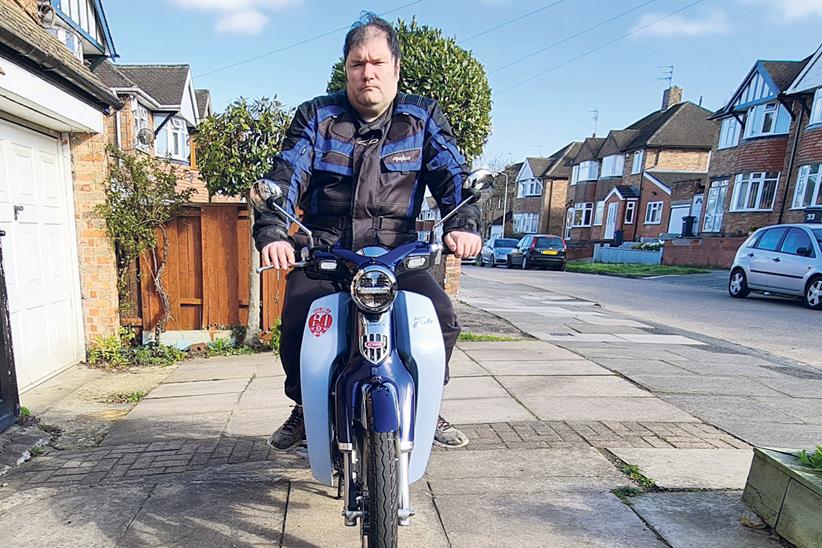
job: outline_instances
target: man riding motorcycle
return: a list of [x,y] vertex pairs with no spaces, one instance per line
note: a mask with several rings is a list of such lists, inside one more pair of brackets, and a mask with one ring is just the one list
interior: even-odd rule
[[[400,49],[395,31],[388,22],[369,13],[347,33],[343,50],[346,76],[346,90],[314,99],[299,106],[271,171],[265,177],[279,184],[283,191],[286,211],[293,215],[298,207],[304,211],[303,221],[320,245],[340,244],[355,251],[372,244],[392,248],[417,239],[416,224],[427,186],[444,217],[462,201],[462,185],[468,171],[449,125],[436,101],[398,92]],[[285,394],[297,404],[284,424],[269,438],[269,447],[283,452],[302,442],[305,436],[300,385],[300,351],[304,326],[313,300],[336,291],[331,282],[311,280],[298,268],[288,275],[282,314],[280,354],[286,375]],[[263,265],[285,270],[295,264],[295,250],[307,244],[301,235],[289,237],[287,223],[274,213],[257,211],[253,231],[256,247],[261,252]],[[402,276],[398,283],[399,289],[423,294],[433,301],[442,331],[448,362],[460,331],[451,301],[427,270]],[[457,258],[477,255],[481,249],[478,208],[468,204],[444,225],[444,242]],[[468,443],[467,437],[440,416],[434,443],[449,447],[461,447]]]

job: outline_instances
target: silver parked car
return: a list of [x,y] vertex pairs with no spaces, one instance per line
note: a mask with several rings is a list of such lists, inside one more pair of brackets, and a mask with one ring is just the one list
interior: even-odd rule
[[491,238],[484,243],[481,254],[479,258],[479,266],[489,266],[493,267],[499,265],[506,265],[509,253],[517,246],[518,240],[513,238]]
[[813,309],[822,310],[822,224],[784,224],[759,228],[739,248],[730,272],[728,289],[731,296],[737,298],[744,298],[752,291],[758,291],[803,297],[806,305]]

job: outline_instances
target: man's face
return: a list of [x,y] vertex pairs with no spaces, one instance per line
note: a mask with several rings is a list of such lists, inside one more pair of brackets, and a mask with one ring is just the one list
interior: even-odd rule
[[367,120],[376,118],[388,108],[397,94],[399,75],[399,62],[392,57],[387,38],[382,31],[374,31],[365,42],[351,47],[345,63],[346,79],[347,83],[346,90],[349,101],[361,116]]

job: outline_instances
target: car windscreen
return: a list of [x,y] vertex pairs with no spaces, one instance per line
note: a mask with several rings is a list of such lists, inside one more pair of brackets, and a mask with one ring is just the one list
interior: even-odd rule
[[818,228],[820,229],[812,229],[812,231],[817,241],[822,248],[822,228]]
[[494,248],[513,248],[517,246],[518,240],[514,239],[498,239],[494,241]]
[[562,239],[558,237],[537,237],[534,247],[537,248],[562,247]]

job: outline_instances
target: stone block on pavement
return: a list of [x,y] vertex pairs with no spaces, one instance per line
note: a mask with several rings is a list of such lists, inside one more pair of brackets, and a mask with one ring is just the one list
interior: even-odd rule
[[528,406],[530,401],[537,401],[544,397],[566,396],[611,397],[625,397],[640,398],[653,397],[652,394],[619,377],[609,375],[607,376],[561,376],[539,377],[520,376],[512,377],[500,377],[500,382],[517,398]]
[[749,548],[776,548],[782,545],[764,531],[743,526],[740,521],[741,516],[749,511],[741,500],[741,491],[719,491],[703,492],[675,492],[649,493],[630,499],[630,503],[634,510],[672,546],[676,547]]
[[150,392],[146,399],[171,397],[225,394],[230,394],[242,392],[248,385],[249,379],[245,378],[234,378],[232,379],[227,379],[203,381],[173,382],[169,381],[162,384]]
[[531,375],[538,376],[573,375],[612,375],[612,373],[590,361],[581,359],[575,360],[512,361],[494,361],[484,362],[483,367],[491,374],[497,376],[510,376]]
[[822,399],[812,398],[788,397],[757,397],[756,400],[780,411],[796,418],[807,424],[822,425]]
[[452,400],[443,400],[440,413],[450,422],[457,424],[491,423],[515,421],[532,421],[536,417],[511,397],[499,398],[468,399]]
[[448,400],[453,400],[479,398],[504,398],[510,396],[497,380],[489,376],[484,377],[463,377],[451,379],[444,389],[443,399]]
[[753,454],[751,449],[680,449],[608,448],[612,453],[628,464],[637,465],[645,476],[654,480],[659,487],[670,489],[744,489]]
[[690,394],[736,396],[780,396],[781,394],[769,388],[755,379],[743,377],[700,375],[686,373],[681,375],[641,375],[631,374],[630,378],[653,392],[660,392],[678,394]]
[[211,413],[187,413],[184,407],[175,412],[170,412],[164,415],[156,415],[136,417],[129,417],[114,424],[103,441],[104,446],[138,443],[149,443],[157,441],[184,439],[203,439],[216,438],[221,436],[231,415],[231,410],[220,411]]
[[581,357],[574,353],[555,346],[551,347],[529,348],[491,348],[466,350],[466,353],[473,359],[482,364],[495,361],[530,361],[553,360],[577,360]]
[[718,425],[718,421],[745,421],[753,423],[761,422],[791,424],[797,424],[801,421],[766,404],[748,397],[736,396],[708,395],[689,395],[667,394],[662,397],[672,404],[690,413],[708,423]]
[[238,358],[248,358],[245,356],[236,356],[234,361],[228,362],[221,358],[197,359],[183,362],[167,377],[166,382],[180,382],[229,379],[236,378],[250,378],[256,372],[258,365],[255,360],[251,361]]
[[542,421],[612,421],[659,422],[698,422],[696,418],[655,397],[612,397],[546,396],[532,395],[519,400]]

